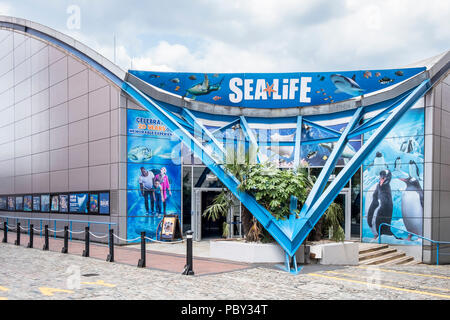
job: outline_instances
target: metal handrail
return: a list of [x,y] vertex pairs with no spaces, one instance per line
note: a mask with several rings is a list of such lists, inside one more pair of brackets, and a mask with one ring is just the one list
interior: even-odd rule
[[420,238],[430,242],[436,244],[437,251],[436,254],[436,265],[439,265],[439,245],[442,244],[450,244],[450,242],[446,241],[439,241],[433,240],[403,229],[396,227],[392,226],[391,224],[385,223],[381,223],[378,230],[378,243],[381,244],[381,227],[384,225],[388,226],[391,228],[405,232],[411,235],[416,236]]
[[24,217],[8,216],[4,216],[0,215],[0,218],[14,219],[31,220],[41,221],[42,220],[52,221],[63,222],[72,222],[83,223],[96,224],[113,225],[117,225],[117,223],[111,222],[101,222],[82,220],[76,220],[64,219],[44,218],[38,218]]

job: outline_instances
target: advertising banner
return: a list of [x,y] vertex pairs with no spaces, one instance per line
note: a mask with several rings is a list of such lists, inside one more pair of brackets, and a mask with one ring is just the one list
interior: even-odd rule
[[70,194],[69,199],[69,204],[70,212],[73,213],[88,213],[88,194],[86,193],[80,193],[78,194]]
[[340,71],[336,72],[304,72],[282,73],[224,73],[226,74],[158,72],[130,70],[129,73],[158,88],[179,96],[208,103],[227,106],[261,108],[283,108],[311,106],[338,102],[380,90],[399,83],[422,72],[426,68],[406,68],[404,69],[370,70]]
[[155,238],[157,230],[163,216],[168,214],[181,216],[181,143],[165,125],[150,112],[130,109],[127,112],[127,194],[128,238],[133,239],[139,236],[141,232],[145,231],[147,236]]
[[[403,230],[419,235],[423,235],[423,204],[424,140],[424,108],[413,108],[407,112],[381,143],[372,152],[363,163],[363,215],[362,238],[363,242],[377,242],[379,235],[379,230],[382,223],[391,224],[393,228],[385,225],[381,226],[382,243],[416,245],[421,244],[421,239],[416,236],[411,236]],[[372,132],[363,135],[365,140],[369,138]],[[423,99],[415,105],[423,107]]]

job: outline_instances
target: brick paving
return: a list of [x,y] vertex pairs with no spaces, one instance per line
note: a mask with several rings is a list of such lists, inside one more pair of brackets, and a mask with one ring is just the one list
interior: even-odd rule
[[[0,243],[0,300],[31,299],[94,299],[173,300],[256,300],[438,300],[450,300],[450,265],[439,266],[427,265],[376,267],[306,265],[297,276],[278,269],[272,265],[258,266],[228,263],[206,259],[195,259],[194,266],[195,276],[180,275],[185,263],[184,256],[147,252],[148,267],[143,269],[136,267],[140,252],[136,249],[116,247],[116,263],[105,262],[108,246],[91,245],[92,258],[80,257],[84,246],[82,242],[74,241],[69,243],[69,254],[60,253],[63,243],[61,239],[51,239],[50,252],[42,251],[42,239],[35,237],[35,249],[25,249],[28,240],[22,235],[21,247],[13,245],[15,236],[10,236],[8,244]],[[79,285],[74,287],[74,278]]]
[[[178,273],[182,272],[186,263],[186,256],[180,254],[164,253],[148,250],[146,250],[146,266],[147,268]],[[193,262],[195,275],[204,275],[214,273],[219,273],[245,269],[251,267],[249,264],[221,261],[207,258],[194,257]],[[138,261],[141,257],[141,253],[140,249],[116,245],[114,248],[114,262],[137,266]],[[90,258],[105,260],[109,252],[109,247],[106,245],[90,242]],[[68,247],[68,254],[81,256],[85,246],[84,242],[76,240],[69,241]],[[61,252],[63,247],[64,241],[60,238],[49,237],[49,251]],[[44,238],[37,235],[33,236],[33,249],[42,249],[44,245]],[[26,234],[21,234],[21,246],[26,247],[29,241],[29,236]],[[8,243],[14,244],[16,237],[16,232],[8,232]],[[0,237],[3,240],[3,231]]]

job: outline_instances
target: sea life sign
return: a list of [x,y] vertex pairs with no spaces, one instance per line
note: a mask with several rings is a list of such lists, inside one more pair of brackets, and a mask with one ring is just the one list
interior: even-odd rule
[[374,70],[363,70],[336,72],[254,73],[226,73],[222,74],[158,72],[129,70],[129,73],[154,86],[181,97],[219,105],[241,107],[264,108],[283,108],[312,106],[333,103],[346,100],[380,90],[399,83],[423,72],[425,67],[416,68]]

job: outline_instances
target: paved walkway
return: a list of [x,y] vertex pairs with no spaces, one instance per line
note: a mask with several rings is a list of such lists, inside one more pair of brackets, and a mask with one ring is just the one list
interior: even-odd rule
[[[103,259],[84,258],[77,254],[63,254],[59,252],[45,252],[39,249],[28,249],[10,244],[0,244],[0,299],[26,299],[90,299],[177,300],[181,299],[206,300],[222,299],[227,300],[324,300],[328,299],[363,300],[415,300],[450,300],[450,266],[431,266],[427,265],[407,266],[394,266],[381,268],[356,266],[348,267],[311,265],[305,266],[298,275],[293,275],[270,266],[240,269],[222,273],[206,273],[200,276],[185,276],[180,274],[180,269],[168,272],[148,268],[142,269],[122,263],[108,263]],[[60,251],[61,243],[53,242],[53,250]],[[75,253],[75,244],[71,243],[70,251]]]
[[[170,253],[159,251],[155,251],[146,249],[146,267],[152,269],[180,273],[183,271],[186,264],[186,255],[181,253]],[[212,259],[195,256],[195,247],[194,250],[193,268],[196,275],[201,275],[226,272],[245,269],[252,266],[248,264]],[[141,257],[140,246],[114,246],[114,262],[137,266],[138,262]],[[91,242],[90,247],[90,258],[105,260],[109,252],[109,246]],[[85,247],[85,243],[77,240],[69,241],[69,245],[68,254],[75,255],[81,256]],[[49,237],[49,251],[61,252],[64,241],[60,238]],[[34,235],[34,250],[42,250],[44,243],[44,237]],[[29,241],[29,236],[25,234],[21,234],[21,246],[26,247]],[[16,232],[8,232],[8,243],[14,244],[16,237]],[[182,243],[177,246],[179,252],[182,248],[186,253],[186,243]],[[0,239],[3,239],[3,232],[1,232]]]

